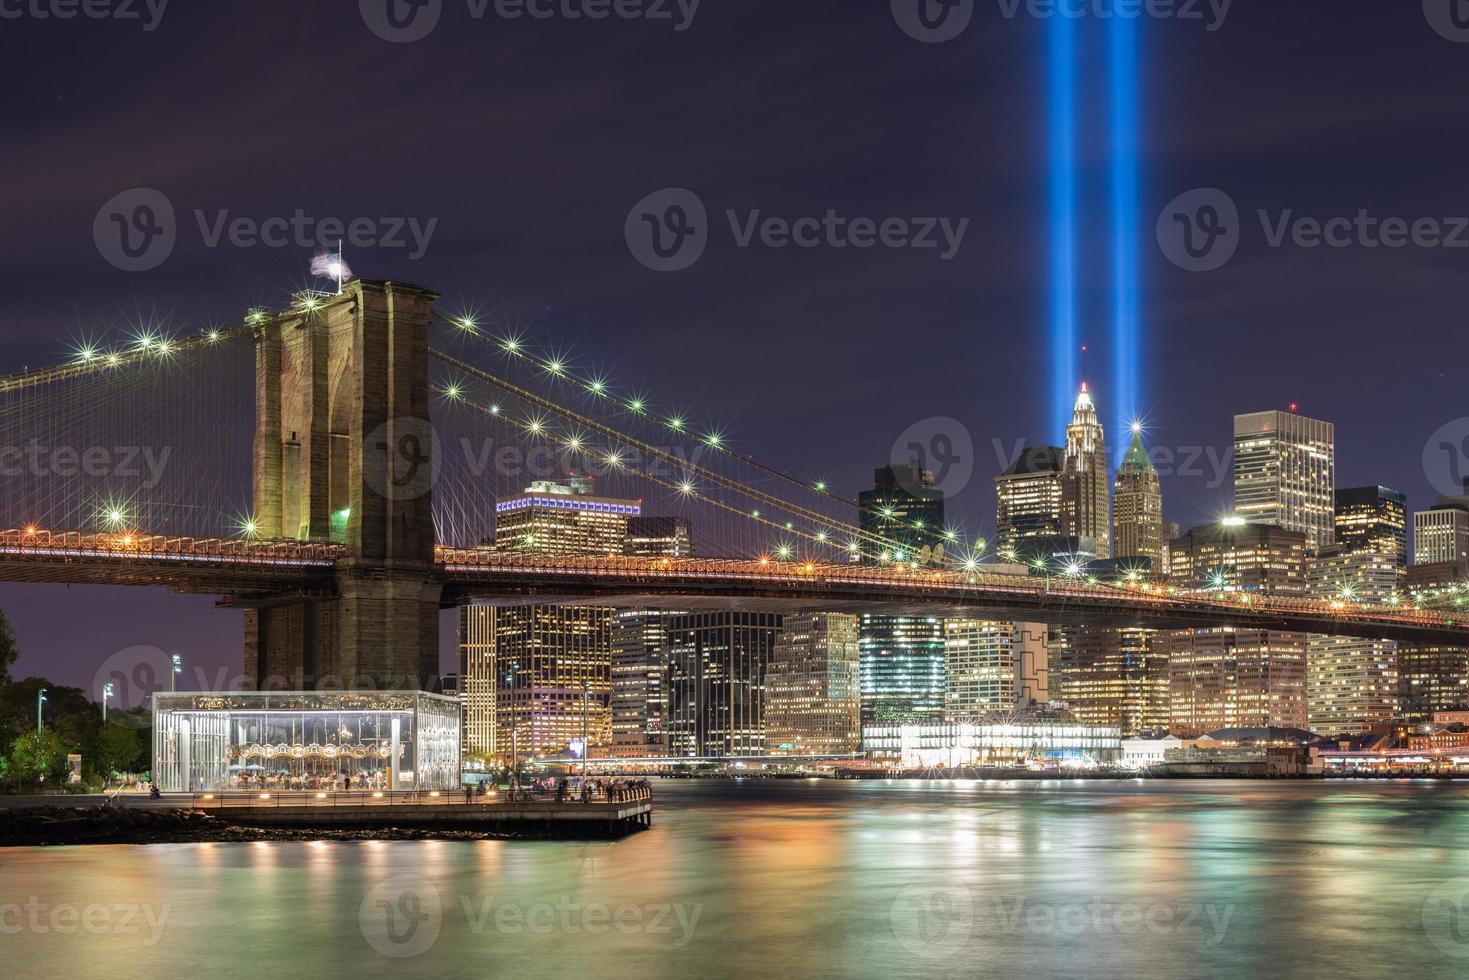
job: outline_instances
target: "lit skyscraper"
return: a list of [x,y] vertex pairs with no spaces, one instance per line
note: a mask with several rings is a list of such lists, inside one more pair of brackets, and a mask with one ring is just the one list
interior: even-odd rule
[[461,757],[482,756],[493,758],[496,753],[496,671],[494,606],[469,605],[459,607],[459,654],[460,696],[463,717]]
[[1308,549],[1314,552],[1334,542],[1335,530],[1335,451],[1334,426],[1327,422],[1307,418],[1293,412],[1271,411],[1234,416],[1235,514],[1252,524],[1269,525],[1306,534]]
[[1017,664],[1014,643],[1015,623],[950,619],[945,625],[946,666],[947,676],[944,717],[947,722],[968,722],[995,712],[1010,712],[1016,707],[1017,684],[1016,679]]
[[1373,552],[1392,555],[1399,568],[1408,565],[1406,496],[1398,491],[1379,486],[1338,489],[1336,494],[1335,517],[1335,540],[1348,552]]
[[[1154,645],[1168,656],[1171,733],[1188,738],[1226,727],[1307,727],[1306,682],[1306,635],[1269,630],[1197,629],[1159,633]],[[1212,525],[1193,529],[1171,543],[1169,584],[1183,593],[1263,593],[1304,596],[1307,592],[1305,577],[1306,535],[1268,525]]]
[[575,486],[538,481],[519,496],[496,502],[495,549],[500,552],[522,552],[567,557],[623,554],[626,546],[629,519],[642,515],[640,501],[596,497],[582,492]]
[[772,755],[835,755],[856,753],[860,746],[860,687],[858,619],[852,614],[818,613],[785,616],[767,669],[765,691],[766,750]]
[[1414,565],[1429,565],[1455,563],[1463,565],[1469,558],[1469,498],[1440,497],[1432,508],[1415,513],[1413,517],[1414,555]]
[[763,711],[767,668],[782,622],[781,615],[755,612],[690,612],[669,616],[667,630],[670,668],[668,737],[671,755],[685,757],[759,756],[767,752]]
[[[1415,643],[1400,643],[1397,650],[1399,683],[1398,719],[1412,723],[1431,722],[1434,712],[1469,709],[1469,648]],[[1417,563],[1408,569],[1406,586],[1410,591],[1439,589],[1466,585],[1466,568],[1463,562]]]
[[1067,704],[1078,723],[1119,728],[1125,737],[1169,728],[1169,662],[1166,644],[1157,644],[1158,631],[1138,628],[1080,627],[1056,632],[1052,649],[1051,696]]
[[[863,724],[878,720],[934,719],[942,716],[945,693],[944,635],[942,618],[863,614],[860,623],[860,674]],[[873,489],[859,494],[859,523],[864,539],[864,560],[870,564],[889,560],[922,561],[925,554],[932,563],[936,548],[942,548],[945,514],[943,493],[934,486],[933,475],[917,466],[888,466],[876,471]],[[882,542],[874,547],[873,537]]]
[[997,511],[996,515],[997,543],[1000,553],[1012,559],[1025,549],[1027,541],[1060,539],[1064,533],[1063,504],[1063,474],[1065,466],[1065,449],[1047,446],[1026,449],[1010,468],[996,478]]
[[1116,473],[1113,500],[1113,555],[1118,558],[1144,558],[1149,560],[1154,571],[1160,573],[1166,572],[1164,565],[1165,548],[1162,499],[1159,475],[1145,448],[1140,427],[1134,427],[1131,443]]
[[1091,539],[1095,545],[1097,558],[1111,557],[1110,481],[1103,429],[1087,385],[1083,383],[1077,396],[1072,421],[1066,432],[1062,499],[1063,535]]
[[[1399,685],[1396,644],[1391,641],[1312,634],[1307,641],[1307,700],[1309,728],[1323,734],[1364,734],[1377,724],[1391,721],[1396,711]],[[1373,604],[1387,603],[1400,589],[1402,572],[1395,552],[1350,551],[1341,543],[1307,560],[1308,594],[1321,600]]]
[[671,516],[633,516],[628,518],[624,554],[631,557],[688,558],[694,556],[694,551],[691,527],[687,518]]
[[678,613],[658,610],[617,610],[613,616],[611,634],[611,728],[613,753],[619,757],[662,756],[667,755],[668,665],[667,623]]

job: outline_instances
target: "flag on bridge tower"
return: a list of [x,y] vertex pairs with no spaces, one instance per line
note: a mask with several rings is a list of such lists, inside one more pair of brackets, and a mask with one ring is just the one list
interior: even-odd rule
[[325,253],[314,258],[311,265],[311,272],[313,276],[335,279],[337,288],[337,295],[342,295],[344,279],[351,275],[351,271],[345,262],[343,252],[343,242],[339,240],[337,251]]

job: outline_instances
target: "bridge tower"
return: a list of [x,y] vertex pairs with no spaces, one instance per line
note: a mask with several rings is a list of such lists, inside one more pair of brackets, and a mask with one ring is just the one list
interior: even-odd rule
[[335,596],[266,596],[245,610],[245,673],[258,689],[432,689],[438,677],[438,622],[441,585],[435,573],[432,489],[435,463],[433,434],[429,421],[428,332],[436,293],[410,284],[359,280],[347,284],[342,295],[310,300],[264,320],[256,328],[256,427],[253,451],[253,515],[261,537],[342,543],[346,556],[337,568]]

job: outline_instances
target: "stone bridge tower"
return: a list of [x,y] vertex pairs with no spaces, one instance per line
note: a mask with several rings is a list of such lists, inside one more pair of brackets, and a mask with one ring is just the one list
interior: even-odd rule
[[436,293],[410,284],[359,280],[347,284],[342,295],[308,301],[262,321],[256,328],[256,427],[253,451],[253,513],[261,537],[342,543],[346,556],[337,569],[335,595],[267,597],[246,610],[245,662],[247,677],[256,687],[278,689],[436,689],[438,678],[438,622],[441,588],[433,563],[432,487],[436,461],[429,417],[428,334]]

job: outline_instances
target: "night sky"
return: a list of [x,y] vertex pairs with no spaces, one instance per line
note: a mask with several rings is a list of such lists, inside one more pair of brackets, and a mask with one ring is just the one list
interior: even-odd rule
[[[308,279],[313,248],[209,245],[197,218],[287,216],[437,220],[426,248],[349,247],[357,275],[415,281],[442,291],[444,309],[470,308],[521,324],[527,334],[722,425],[736,447],[855,495],[911,425],[930,438],[933,418],[957,418],[973,446],[972,477],[955,495],[950,518],[980,532],[992,526],[996,443],[1053,442],[1050,325],[1046,21],[978,0],[968,29],[947,43],[921,43],[900,30],[888,0],[703,0],[691,22],[670,2],[670,20],[472,17],[467,0],[445,0],[437,28],[413,44],[378,39],[353,2],[170,3],[152,31],[140,20],[37,19],[26,4],[0,22],[5,130],[0,165],[6,300],[0,326],[4,373],[65,359],[69,344],[162,310],[177,324],[235,320],[252,304],[280,305]],[[1140,23],[1142,399],[1152,446],[1203,455],[1198,474],[1165,478],[1166,517],[1189,528],[1228,510],[1232,483],[1209,462],[1228,453],[1233,413],[1287,407],[1337,423],[1339,486],[1388,483],[1421,508],[1437,494],[1423,449],[1437,429],[1464,417],[1469,234],[1452,219],[1469,214],[1469,31],[1437,30],[1418,2],[1237,0],[1222,24],[1155,18]],[[24,653],[16,671],[85,686],[114,652],[141,644],[184,653],[192,667],[239,667],[241,615],[160,591],[0,585]],[[1090,16],[1077,22],[1080,336],[1110,442],[1120,449],[1126,421],[1108,399],[1111,327],[1105,24]],[[958,254],[945,261],[942,248],[739,248],[724,211],[769,216],[969,220]],[[1185,272],[1163,255],[1153,231],[1168,202],[1195,188],[1223,189],[1241,212],[1239,253],[1215,272]],[[710,212],[710,243],[692,268],[657,273],[632,256],[623,227],[637,201],[670,186],[694,190]],[[139,186],[163,191],[177,213],[177,245],[158,268],[132,273],[111,265],[94,239],[94,218],[113,196]],[[1270,217],[1437,219],[1459,247],[1271,246],[1257,210]]]

